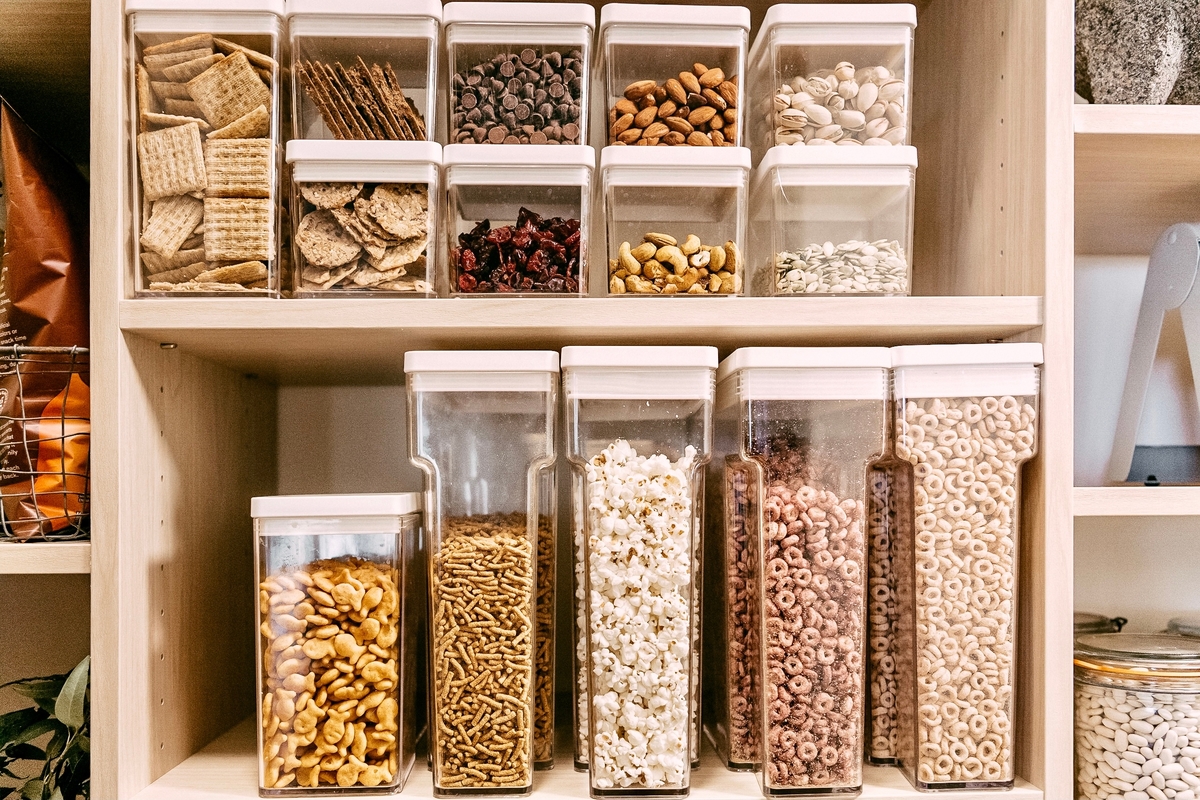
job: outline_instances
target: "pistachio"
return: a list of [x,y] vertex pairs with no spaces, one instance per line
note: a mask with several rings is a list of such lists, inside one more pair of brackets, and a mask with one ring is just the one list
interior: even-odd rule
[[[907,85],[883,66],[856,69],[850,62],[841,62],[832,69],[820,69],[806,76],[796,76],[779,86],[773,99],[775,132],[775,144],[843,145],[847,146],[904,144],[907,140]],[[886,120],[886,129],[872,122],[880,119]],[[797,111],[805,115],[802,120]],[[797,130],[803,135],[797,138]]]

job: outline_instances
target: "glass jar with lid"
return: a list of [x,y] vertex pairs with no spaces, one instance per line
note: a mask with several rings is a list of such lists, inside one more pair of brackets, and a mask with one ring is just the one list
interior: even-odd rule
[[1176,616],[1168,621],[1167,632],[1173,634],[1184,636],[1200,637],[1200,615],[1193,615]]
[[1074,615],[1074,637],[1096,633],[1111,633],[1120,632],[1128,620],[1123,617],[1115,617],[1111,618],[1106,615],[1096,613],[1076,611]]
[[1075,736],[1078,797],[1087,800],[1106,800],[1110,798],[1194,798],[1200,787],[1200,674],[1200,641],[1168,634],[1105,633],[1080,636],[1075,644]]

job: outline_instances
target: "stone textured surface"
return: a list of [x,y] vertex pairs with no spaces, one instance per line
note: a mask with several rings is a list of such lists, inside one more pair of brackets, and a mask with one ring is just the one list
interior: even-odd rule
[[[1107,104],[1163,104],[1167,102],[1178,79],[1185,73],[1185,54],[1188,50],[1186,34],[1200,27],[1191,21],[1200,16],[1200,8],[1196,3],[1183,0],[1076,0],[1076,91],[1091,102]],[[1192,74],[1183,83],[1189,85],[1200,84],[1200,78]]]

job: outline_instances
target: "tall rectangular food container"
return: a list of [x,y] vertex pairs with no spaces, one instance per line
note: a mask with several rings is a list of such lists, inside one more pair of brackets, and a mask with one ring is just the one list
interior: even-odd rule
[[554,478],[558,353],[533,351],[453,352],[410,351],[405,357],[411,459],[426,475],[426,502],[430,546],[431,664],[430,735],[435,796],[471,794],[525,795],[532,791],[534,765],[550,765],[553,759],[553,654],[555,491]]
[[607,147],[601,153],[601,178],[605,209],[609,295],[741,295],[745,276],[746,217],[751,154],[746,148],[669,148]]
[[605,106],[594,115],[593,141],[608,145],[647,145],[742,146],[744,79],[750,12],[744,7],[711,5],[674,6],[638,3],[611,3],[602,7],[594,97]]
[[133,286],[136,296],[235,296],[276,295],[280,288],[277,252],[280,116],[280,74],[278,63],[283,26],[283,0],[132,0],[126,2],[130,141]]
[[700,564],[703,470],[711,451],[715,347],[566,347],[562,354],[567,417],[567,452],[571,465],[578,580],[583,588],[580,608],[584,687],[578,715],[593,796],[649,793],[656,796],[684,796],[689,792],[691,763],[698,758]]
[[446,101],[447,143],[506,144],[587,144],[589,70],[596,11],[589,5],[580,3],[490,2],[452,2],[444,8],[446,46],[449,63],[449,93]]
[[723,361],[718,372],[715,457],[709,466],[708,581],[706,645],[713,657],[706,661],[713,679],[708,727],[727,765],[735,769],[759,768],[765,796],[852,796],[861,792],[864,737],[866,610],[866,510],[869,466],[885,453],[890,355],[886,348],[834,348],[742,348]]
[[754,294],[762,296],[862,294],[905,296],[909,293],[915,197],[916,148],[910,147],[771,147],[755,171],[750,216]]
[[1011,788],[1014,778],[1016,709],[1013,696],[1016,665],[1017,575],[1021,466],[1037,453],[1040,343],[1003,343],[995,344],[893,347],[893,443],[896,459],[911,466],[912,524],[897,528],[899,623],[896,648],[898,756],[902,771],[917,789]]
[[[425,594],[420,494],[328,495],[257,497],[251,503],[256,539],[255,577],[258,590],[257,682],[261,721],[258,730],[260,795],[392,794],[401,790],[414,763],[415,743],[420,739],[415,683],[423,655],[416,644],[424,637]],[[343,749],[327,747],[329,735],[342,731]]]
[[586,294],[588,245],[595,150],[587,146],[530,145],[518,148],[489,148],[470,145],[450,145],[443,149],[448,201],[445,214],[450,294],[458,296],[559,294],[580,296]]
[[437,77],[442,6],[439,0],[407,0],[402,3],[387,3],[380,0],[287,0],[286,8],[290,50],[293,139],[335,139],[433,141],[438,96]]
[[748,57],[753,99],[748,121],[751,147],[759,159],[771,146],[812,144],[903,145],[910,143],[910,123],[913,40],[917,19],[915,6],[908,4],[779,4],[769,8]]
[[294,140],[287,143],[286,156],[291,168],[294,263],[293,292],[294,297],[360,297],[384,295],[429,297],[435,295],[434,274],[440,240],[437,234],[441,200],[441,147],[434,142]]

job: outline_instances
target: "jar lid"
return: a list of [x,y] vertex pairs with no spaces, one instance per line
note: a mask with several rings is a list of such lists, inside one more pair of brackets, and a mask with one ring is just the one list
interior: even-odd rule
[[1119,632],[1127,621],[1124,617],[1111,618],[1105,615],[1086,612],[1074,612],[1074,632],[1077,637],[1085,634]]
[[1200,616],[1196,615],[1187,615],[1173,618],[1168,622],[1167,629],[1169,633],[1192,637],[1200,637]]
[[277,518],[307,518],[382,517],[401,516],[422,510],[422,494],[412,493],[323,495],[295,495],[256,497],[251,499],[251,516],[256,519]]
[[1083,635],[1075,640],[1075,666],[1102,672],[1122,674],[1154,674],[1166,677],[1189,677],[1200,676],[1200,642],[1190,638],[1171,634],[1100,633]]

